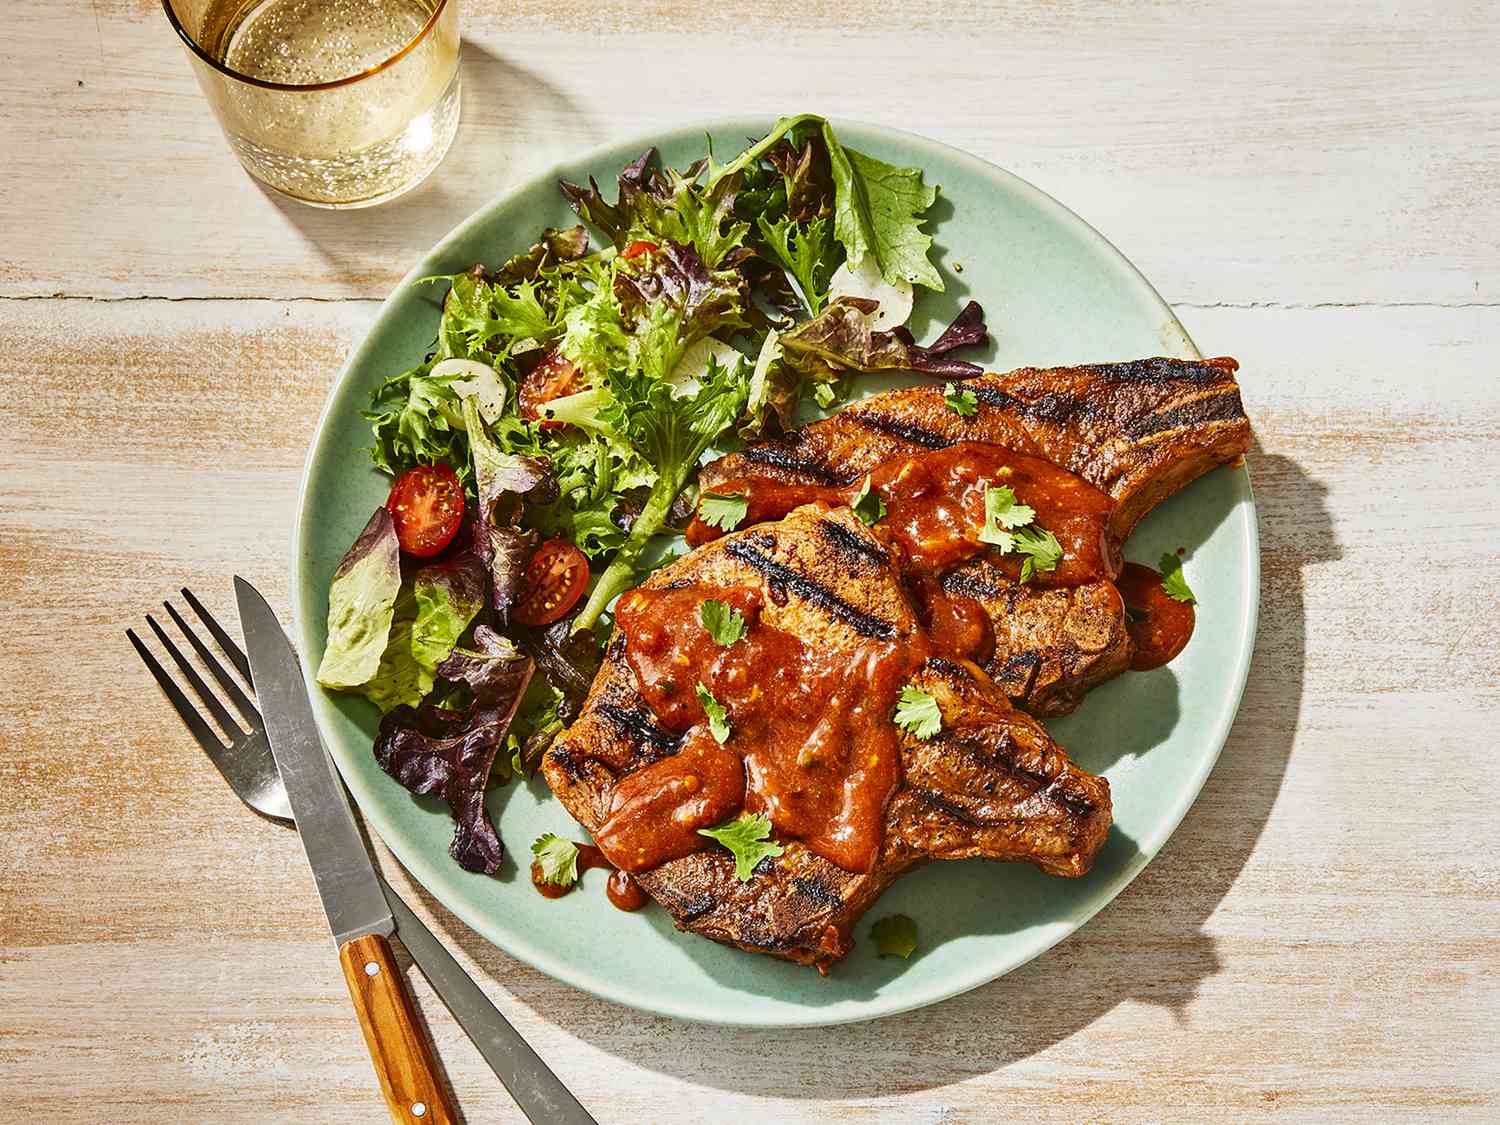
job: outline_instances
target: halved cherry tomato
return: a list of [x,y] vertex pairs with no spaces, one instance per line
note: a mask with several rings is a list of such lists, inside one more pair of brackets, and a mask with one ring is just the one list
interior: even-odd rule
[[658,250],[659,246],[656,243],[644,240],[637,240],[628,245],[620,256],[625,259],[631,259],[645,253]]
[[[517,394],[521,416],[533,421],[544,418],[543,408],[549,401],[586,390],[586,386],[582,372],[559,352],[554,350],[541,360],[523,380]],[[563,422],[541,421],[542,428],[557,428],[567,424]]]
[[535,626],[547,625],[560,619],[574,606],[585,590],[589,575],[587,561],[581,550],[561,538],[546,541],[535,552],[521,581],[519,597],[513,611],[514,620],[524,625]]
[[393,486],[386,504],[394,523],[400,547],[409,554],[418,557],[429,557],[438,553],[451,542],[458,530],[464,513],[464,489],[455,472],[444,463],[429,466],[419,465],[402,474]]

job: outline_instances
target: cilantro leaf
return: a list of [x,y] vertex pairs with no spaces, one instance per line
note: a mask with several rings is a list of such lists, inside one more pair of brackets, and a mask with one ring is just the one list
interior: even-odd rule
[[1051,532],[1036,526],[1019,528],[1014,534],[1014,549],[1027,556],[1023,563],[1020,579],[1023,583],[1028,582],[1037,571],[1048,572],[1053,571],[1061,560],[1063,553],[1061,545]]
[[749,882],[757,865],[765,858],[781,856],[785,850],[783,846],[769,840],[772,825],[764,813],[737,818],[714,828],[697,830],[699,834],[715,840],[733,853],[735,860],[735,875],[740,882]]
[[997,546],[1003,554],[1015,549],[1016,537],[1011,532],[1031,522],[1035,516],[1034,510],[1029,506],[1018,504],[1013,490],[1007,486],[989,487],[985,495],[986,516],[984,525],[979,534],[979,541]]
[[726,531],[732,531],[745,519],[748,509],[748,498],[740,494],[720,494],[706,491],[701,496],[697,516],[706,523]]
[[944,400],[949,409],[954,413],[962,417],[973,417],[977,412],[978,399],[974,392],[966,387],[962,388],[951,382],[944,386]]
[[861,489],[852,502],[850,506],[856,516],[868,526],[872,526],[886,515],[886,506],[880,495],[871,490],[871,478],[867,475],[864,480]]
[[1170,597],[1179,602],[1195,604],[1196,599],[1182,572],[1182,560],[1173,553],[1165,553],[1161,556],[1160,569],[1163,579],[1161,584],[1163,589]]
[[897,725],[915,737],[924,741],[933,738],[942,728],[942,715],[936,699],[931,695],[917,688],[908,685],[902,689],[896,710],[894,720]]
[[705,599],[700,606],[700,616],[704,628],[718,645],[730,646],[743,637],[746,631],[745,617],[737,610],[723,602],[713,599]]
[[875,941],[880,958],[898,957],[909,959],[917,944],[917,934],[916,925],[910,917],[898,913],[878,920],[871,927],[871,937]]
[[573,842],[550,833],[544,833],[532,843],[531,850],[536,858],[534,862],[539,868],[544,882],[561,887],[571,886],[578,877],[577,865],[578,849]]
[[696,695],[702,706],[708,719],[711,733],[717,742],[724,744],[732,732],[725,709],[701,682],[696,687]]

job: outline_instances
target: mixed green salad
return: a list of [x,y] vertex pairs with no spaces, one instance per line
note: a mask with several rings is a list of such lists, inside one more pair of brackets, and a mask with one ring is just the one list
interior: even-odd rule
[[[981,309],[971,302],[932,345],[919,346],[905,327],[916,286],[943,289],[923,226],[936,194],[920,169],[897,167],[842,145],[827,120],[803,114],[786,119],[725,164],[710,152],[684,170],[662,167],[652,149],[621,171],[613,200],[596,183],[559,185],[581,224],[542,232],[536,244],[498,265],[424,281],[445,288],[434,348],[422,363],[381,383],[369,408],[374,465],[395,479],[387,503],[377,510],[332,577],[326,650],[317,678],[326,688],[365,695],[384,712],[374,749],[381,766],[411,791],[443,797],[457,822],[451,853],[468,870],[494,872],[503,852],[483,804],[487,784],[534,770],[549,743],[577,713],[597,669],[612,600],[639,582],[696,505],[695,472],[708,451],[779,433],[808,399],[827,410],[843,400],[860,373],[901,369],[955,381],[981,371],[950,353],[987,339]],[[703,515],[729,528],[745,514],[706,506]]]

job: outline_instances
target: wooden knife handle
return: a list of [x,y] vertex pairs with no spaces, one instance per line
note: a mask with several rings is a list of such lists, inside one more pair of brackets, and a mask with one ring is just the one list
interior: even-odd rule
[[440,1077],[440,1069],[416,1019],[415,1010],[386,938],[378,934],[352,939],[339,948],[344,974],[381,1087],[394,1121],[400,1125],[454,1125],[456,1118]]

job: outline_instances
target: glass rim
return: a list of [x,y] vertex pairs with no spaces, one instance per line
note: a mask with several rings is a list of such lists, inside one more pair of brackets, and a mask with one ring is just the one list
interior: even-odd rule
[[161,0],[164,12],[179,37],[194,55],[225,77],[264,89],[294,92],[308,92],[334,89],[351,84],[372,76],[394,65],[415,48],[432,30],[446,9],[448,0],[439,0],[425,25],[402,47],[380,62],[364,70],[342,78],[320,82],[303,84],[278,82],[255,77],[237,70],[212,57],[185,28],[175,12],[172,0]]

